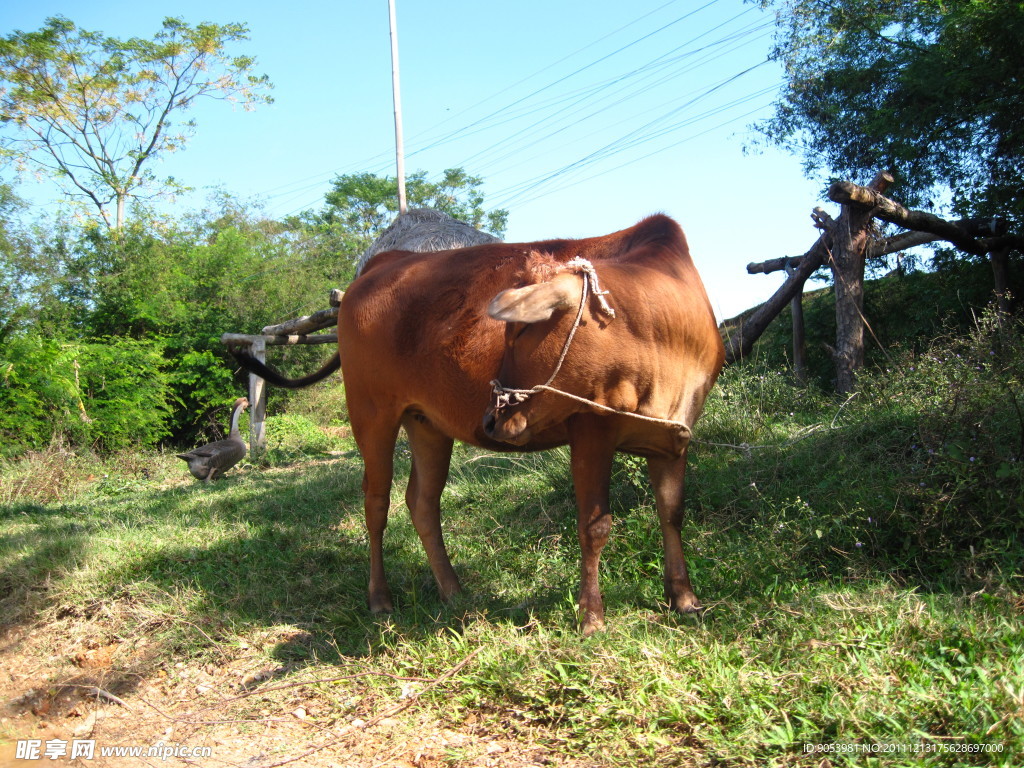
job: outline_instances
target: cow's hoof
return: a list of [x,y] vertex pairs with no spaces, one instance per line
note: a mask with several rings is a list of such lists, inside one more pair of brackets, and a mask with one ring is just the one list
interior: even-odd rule
[[581,623],[581,634],[585,637],[590,636],[600,631],[604,631],[605,627],[605,623],[603,617],[591,616],[586,616]]
[[450,604],[457,602],[465,594],[457,578],[454,582],[443,586],[439,584],[439,594],[443,603]]
[[372,614],[387,614],[395,612],[392,599],[390,595],[369,595],[369,608]]
[[700,612],[704,607],[694,593],[691,592],[682,596],[670,599],[670,606],[673,611],[682,614],[688,614]]

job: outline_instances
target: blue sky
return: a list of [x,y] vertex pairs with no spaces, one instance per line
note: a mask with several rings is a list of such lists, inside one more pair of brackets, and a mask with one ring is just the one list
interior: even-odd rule
[[[681,222],[719,318],[729,317],[771,296],[783,277],[746,274],[747,262],[803,253],[817,237],[808,214],[821,200],[822,181],[804,178],[800,158],[775,149],[748,151],[758,138],[749,126],[766,116],[782,75],[777,65],[766,62],[773,30],[770,17],[743,0],[592,0],[585,4],[563,0],[520,0],[514,3],[396,0],[407,170],[435,174],[457,165],[484,179],[487,204],[509,209],[508,241],[600,235],[626,227],[652,212],[665,212]],[[6,3],[0,11],[0,33],[40,28],[48,16],[64,15],[83,28],[120,36],[152,36],[168,14],[191,22],[244,22],[251,38],[233,50],[258,58],[258,71],[271,77],[275,103],[249,112],[210,100],[193,111],[199,130],[184,151],[169,156],[153,170],[196,188],[195,205],[214,187],[263,203],[269,215],[284,215],[319,206],[334,175],[366,171],[394,175],[394,143],[387,0],[272,3],[226,0],[159,2],[37,0],[31,3]],[[26,179],[19,190],[35,201],[54,196],[50,187]]]

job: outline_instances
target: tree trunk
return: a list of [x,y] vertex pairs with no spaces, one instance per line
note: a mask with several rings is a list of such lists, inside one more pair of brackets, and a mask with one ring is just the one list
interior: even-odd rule
[[118,193],[116,199],[116,230],[119,234],[123,228],[125,220],[125,212],[127,195],[122,193]]
[[[845,205],[832,230],[833,246],[829,262],[834,278],[835,306],[837,326],[834,360],[836,368],[836,390],[841,394],[852,393],[856,387],[856,372],[864,365],[864,331],[863,298],[866,251],[873,210],[861,206]],[[868,187],[881,194],[893,180],[889,174],[879,173]]]
[[836,342],[833,355],[836,371],[836,390],[841,394],[851,393],[856,387],[856,372],[864,363],[863,286],[865,268],[864,249],[866,238],[863,230],[870,221],[870,216],[864,221],[850,221],[854,216],[841,215],[833,239],[833,249],[830,264],[834,278],[835,309],[836,315]]
[[997,308],[1001,317],[1010,313],[1009,283],[1009,258],[1010,248],[1006,247],[992,252],[990,255],[993,272],[994,284],[994,290],[997,302]]

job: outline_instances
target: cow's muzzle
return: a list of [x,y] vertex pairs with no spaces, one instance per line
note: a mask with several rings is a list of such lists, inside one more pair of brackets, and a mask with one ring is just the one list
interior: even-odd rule
[[500,416],[492,409],[488,409],[484,416],[483,427],[485,434],[490,438],[497,441],[514,445],[521,445],[527,443],[530,436],[526,418],[520,413],[513,413]]
[[492,384],[492,400],[484,415],[483,428],[486,435],[494,440],[520,446],[529,440],[528,423],[526,417],[516,407],[527,401],[533,392],[505,389],[496,379]]

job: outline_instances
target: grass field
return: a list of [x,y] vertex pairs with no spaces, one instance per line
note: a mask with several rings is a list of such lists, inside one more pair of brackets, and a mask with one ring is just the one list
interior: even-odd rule
[[[20,739],[90,738],[103,745],[172,743],[211,751],[204,759],[105,758],[78,765],[541,766],[1015,766],[1024,763],[1023,421],[1020,406],[1024,366],[1020,333],[984,325],[864,379],[858,397],[838,400],[755,364],[727,369],[709,402],[692,450],[685,540],[695,589],[707,608],[697,617],[672,616],[662,607],[660,537],[640,461],[622,456],[613,479],[615,526],[602,563],[608,629],[584,640],[575,625],[578,548],[566,452],[502,457],[458,447],[443,505],[448,546],[467,593],[450,606],[442,603],[397,487],[385,551],[398,610],[389,617],[371,616],[365,606],[367,567],[360,492],[361,463],[345,431],[336,384],[313,392],[274,428],[267,460],[241,466],[212,487],[194,483],[171,454],[92,457],[52,450],[3,465],[0,491],[1,741],[0,766]],[[407,452],[399,445],[400,473],[408,473]]]

